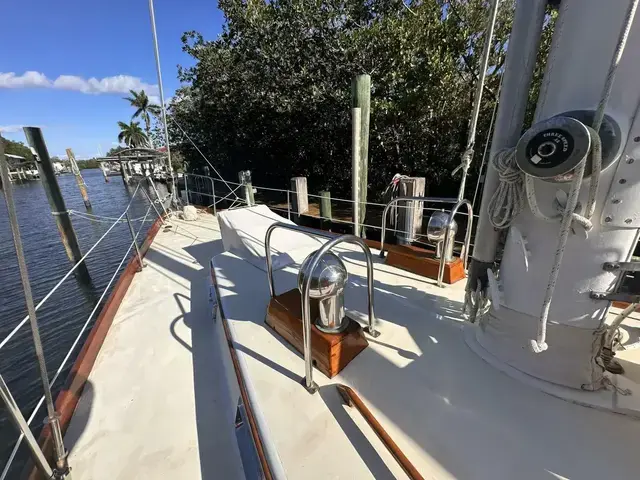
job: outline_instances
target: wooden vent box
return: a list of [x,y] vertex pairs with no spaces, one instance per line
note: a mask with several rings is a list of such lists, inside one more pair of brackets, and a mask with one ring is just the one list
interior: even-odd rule
[[[332,334],[322,332],[316,328],[313,322],[318,315],[318,300],[310,299],[311,322],[311,341],[312,359],[315,367],[331,379],[336,375],[368,345],[360,324],[349,317],[349,324],[343,332]],[[301,296],[298,289],[292,289],[271,299],[267,311],[265,322],[299,352],[304,355],[302,319]]]
[[[386,264],[406,270],[419,275],[437,280],[440,260],[434,257],[436,252],[409,245],[391,245],[387,251]],[[445,264],[443,279],[443,283],[452,284],[466,277],[463,262],[460,258],[454,258],[454,260]]]

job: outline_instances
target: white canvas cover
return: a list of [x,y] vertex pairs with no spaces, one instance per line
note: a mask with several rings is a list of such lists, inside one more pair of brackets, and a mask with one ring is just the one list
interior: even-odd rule
[[[249,262],[261,270],[266,271],[265,240],[266,231],[273,223],[280,222],[293,225],[291,221],[277,214],[264,205],[224,211],[217,214],[218,218],[224,249]],[[322,242],[303,233],[282,229],[277,229],[272,233],[271,242],[271,249],[274,271],[294,263],[301,262],[307,255],[321,246]]]

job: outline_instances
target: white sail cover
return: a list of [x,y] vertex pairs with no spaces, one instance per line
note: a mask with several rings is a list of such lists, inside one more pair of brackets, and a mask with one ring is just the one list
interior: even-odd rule
[[[256,206],[224,211],[217,214],[221,232],[224,249],[235,254],[260,269],[266,272],[265,234],[267,230],[273,223],[280,222],[293,225],[291,221],[277,214],[264,205]],[[322,243],[314,238],[302,233],[284,229],[276,229],[271,235],[271,251],[274,271],[294,263],[299,263],[310,253],[320,247]]]

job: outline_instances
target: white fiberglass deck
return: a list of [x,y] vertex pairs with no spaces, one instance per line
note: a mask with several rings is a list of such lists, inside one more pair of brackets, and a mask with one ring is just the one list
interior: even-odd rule
[[117,479],[239,479],[243,477],[232,425],[221,412],[230,410],[221,373],[221,364],[208,301],[208,264],[211,257],[222,250],[217,223],[212,215],[200,215],[198,222],[170,221],[175,226],[169,231],[160,230],[146,256],[146,268],[136,275],[119,309],[101,350],[65,437],[65,442],[71,451],[69,460],[74,478],[86,480]]
[[[465,343],[465,330],[477,328],[462,321],[463,283],[440,290],[434,282],[385,265],[375,256],[375,309],[381,337],[368,339],[370,345],[331,381],[315,369],[313,377],[321,389],[312,396],[300,385],[305,367],[300,355],[263,323],[269,295],[266,273],[231,253],[224,253],[213,260],[223,312],[227,319],[244,374],[254,399],[257,416],[265,427],[264,442],[273,447],[286,478],[303,480],[334,478],[355,479],[407,477],[355,409],[344,407],[334,385],[341,382],[353,388],[410,460],[425,478],[449,479],[539,479],[550,478],[591,479],[611,478],[630,479],[638,477],[637,448],[640,437],[640,422],[632,418],[574,404],[546,394],[499,371],[478,357]],[[363,255],[354,245],[336,249],[346,265],[350,276],[346,294],[346,307],[365,323],[366,289]],[[276,294],[296,287],[296,264],[275,272]]]
[[[407,477],[355,409],[344,407],[334,385],[341,382],[352,387],[423,476],[438,479],[638,479],[637,447],[640,441],[640,422],[624,416],[583,407],[555,398],[504,374],[482,360],[466,345],[464,332],[475,327],[463,322],[460,313],[464,284],[440,290],[434,282],[385,265],[375,256],[375,309],[381,334],[332,381],[314,369],[319,392],[310,396],[300,383],[304,374],[303,358],[263,323],[269,295],[266,273],[232,253],[223,253],[213,259],[221,301],[241,367],[269,447],[274,451],[285,477],[291,480],[398,478]],[[160,231],[147,255],[145,271],[136,275],[103,346],[65,439],[71,450],[70,464],[77,479],[235,479],[243,476],[232,420],[235,413],[237,389],[230,395],[226,382],[233,383],[224,340],[220,337],[221,321],[210,318],[207,282],[209,259],[222,251],[216,219],[202,214],[197,222],[173,221],[174,231]],[[354,247],[337,248],[350,273],[345,304],[358,319],[366,322],[366,288],[363,254]],[[275,273],[276,293],[294,288],[298,268],[293,264]],[[294,259],[301,262],[305,252],[296,252]]]

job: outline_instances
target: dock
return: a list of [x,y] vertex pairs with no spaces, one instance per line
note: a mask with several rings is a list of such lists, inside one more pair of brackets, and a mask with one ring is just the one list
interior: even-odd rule
[[65,443],[70,451],[69,461],[75,478],[92,479],[177,479],[222,478],[230,480],[244,478],[231,419],[222,414],[234,410],[227,404],[219,350],[212,347],[217,344],[208,295],[208,262],[222,250],[217,220],[212,215],[200,213],[198,221],[190,222],[174,219],[170,221],[172,228],[159,231],[147,253],[143,271],[135,275],[113,321],[96,360],[65,436]]

